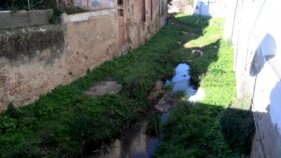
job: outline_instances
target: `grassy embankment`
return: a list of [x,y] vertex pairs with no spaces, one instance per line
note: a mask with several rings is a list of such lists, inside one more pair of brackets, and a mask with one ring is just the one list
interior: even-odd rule
[[[180,56],[170,53],[181,47],[181,43],[191,38],[182,34],[182,30],[188,31],[189,27],[182,25],[168,25],[144,45],[126,55],[105,63],[98,68],[70,84],[57,87],[50,93],[41,97],[38,101],[23,108],[16,109],[10,106],[6,113],[2,114],[0,118],[0,157],[40,157],[44,156],[51,157],[83,157],[87,153],[103,150],[112,139],[118,137],[127,126],[140,115],[141,115],[150,104],[147,96],[157,80],[162,80],[173,74],[173,69],[174,65],[180,62]],[[123,87],[119,94],[94,97],[84,95],[83,91],[90,87],[96,83],[105,80],[117,80]],[[194,30],[199,32],[203,29],[199,28]],[[191,17],[193,20],[198,18]]]
[[[232,53],[229,45],[221,41],[221,20],[200,19],[196,17],[178,17],[179,23],[171,20],[169,25],[165,27],[156,35],[144,45],[122,57],[117,58],[102,65],[98,68],[70,84],[65,86],[60,86],[34,103],[26,107],[18,109],[11,107],[0,118],[0,157],[84,157],[86,153],[104,150],[114,138],[118,137],[127,126],[145,111],[150,104],[147,96],[157,80],[163,80],[173,74],[173,69],[176,64],[182,62],[189,62],[191,66],[191,74],[196,82],[201,80],[201,86],[206,90],[206,98],[191,109],[190,106],[179,106],[173,111],[172,115],[164,129],[165,139],[157,152],[155,157],[205,157],[209,155],[213,157],[233,157],[237,155],[228,149],[219,131],[218,115],[230,102],[234,97],[234,76],[232,70]],[[94,97],[84,95],[83,91],[102,80],[116,80],[124,87],[118,94]],[[191,53],[193,49],[200,49],[205,53],[201,55],[197,53]],[[200,36],[204,29],[208,24],[204,35]]]
[[[200,86],[205,92],[205,96],[203,100],[194,104],[178,100],[175,107],[172,111],[168,120],[162,130],[164,137],[163,142],[155,153],[154,157],[172,158],[200,158],[198,157],[207,158],[228,158],[241,157],[242,153],[248,154],[251,146],[251,140],[254,129],[251,114],[251,112],[241,109],[232,109],[228,107],[235,98],[235,78],[232,70],[233,58],[233,52],[230,46],[227,42],[222,40],[222,34],[223,30],[222,25],[223,19],[210,19],[208,27],[204,30],[204,34],[200,37],[194,40],[188,41],[184,43],[184,47],[174,52],[178,54],[190,64],[191,68],[191,75],[193,79],[200,82]],[[178,19],[183,23],[188,24],[190,23],[189,19],[178,15]],[[196,52],[192,52],[195,49],[200,50],[204,53]],[[247,123],[243,122],[248,119]]]

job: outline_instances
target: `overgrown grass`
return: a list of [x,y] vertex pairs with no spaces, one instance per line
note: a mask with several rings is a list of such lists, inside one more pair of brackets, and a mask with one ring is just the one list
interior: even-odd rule
[[176,14],[175,17],[178,21],[188,26],[188,27],[199,28],[203,28],[208,26],[209,24],[208,20],[211,18],[205,17],[200,17],[202,18],[195,16],[190,16],[187,18],[186,19],[187,15],[186,14],[178,13],[180,14]]
[[[185,102],[176,102],[180,104],[173,110],[167,123],[163,129],[165,138],[163,143],[156,152],[155,157],[240,157],[239,152],[231,151],[226,144],[220,131],[219,116],[224,109],[233,99],[235,94],[234,75],[232,71],[232,51],[229,45],[221,39],[222,19],[201,19],[197,17],[186,17],[180,16],[175,20],[171,20],[169,25],[163,28],[160,32],[144,45],[126,55],[105,63],[98,68],[70,84],[65,86],[60,86],[34,103],[26,107],[18,109],[10,106],[8,111],[0,116],[0,157],[84,157],[89,153],[93,153],[105,150],[108,144],[122,133],[125,128],[142,114],[150,103],[147,96],[157,80],[163,80],[173,74],[173,69],[176,64],[182,62],[188,62],[191,67],[191,74],[194,81],[200,82],[201,87],[205,89],[205,100],[192,106]],[[102,80],[117,80],[123,87],[119,94],[94,97],[84,95],[83,91]],[[158,133],[159,123],[159,117],[151,118],[148,129]],[[192,52],[198,48],[203,54]]]
[[239,109],[227,108],[222,114],[220,120],[221,130],[223,134],[225,140],[230,147],[234,150],[245,155],[250,155],[251,150],[251,146],[255,131],[255,126],[252,111],[247,111]]
[[146,134],[152,137],[156,137],[159,134],[160,130],[160,126],[161,118],[160,114],[155,112],[156,113],[153,113],[149,116],[147,125],[146,126]]
[[[187,41],[182,48],[174,52],[174,53],[178,54],[190,64],[191,68],[191,76],[195,81],[200,82],[200,87],[204,89],[205,93],[205,96],[203,100],[197,103],[193,104],[186,102],[177,102],[177,106],[173,109],[167,122],[162,129],[164,136],[163,142],[154,155],[154,157],[172,158],[198,158],[202,157],[207,158],[230,158],[241,157],[241,152],[232,150],[225,141],[220,129],[220,115],[231,102],[235,97],[235,78],[232,70],[233,58],[232,50],[229,44],[221,39],[222,37],[222,19],[210,19],[208,27],[205,28],[204,34],[195,40]],[[179,17],[182,22],[186,24],[190,24],[190,19],[185,19],[180,15]],[[247,113],[247,112],[239,109],[239,113]],[[191,50],[201,50],[196,52]]]
[[[173,74],[173,69],[174,65],[180,62],[180,55],[170,53],[181,47],[180,43],[186,41],[187,37],[182,34],[182,30],[188,31],[188,27],[176,24],[166,26],[146,44],[135,50],[130,52],[126,55],[105,63],[98,68],[70,84],[55,88],[51,93],[40,97],[40,99],[26,107],[18,109],[12,107],[0,117],[0,157],[84,157],[87,153],[91,153],[103,150],[114,138],[118,137],[127,126],[140,115],[141,115],[146,107],[150,104],[147,96],[157,80],[162,80]],[[122,90],[119,94],[94,97],[84,95],[83,91],[100,81],[109,79],[118,81],[123,86]],[[201,28],[196,28],[199,33]]]

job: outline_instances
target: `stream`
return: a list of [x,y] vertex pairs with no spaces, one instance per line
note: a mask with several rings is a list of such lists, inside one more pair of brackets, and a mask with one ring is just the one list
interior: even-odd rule
[[[148,116],[144,116],[144,117],[137,121],[127,129],[125,131],[121,137],[113,142],[110,148],[108,153],[97,156],[90,156],[97,158],[150,158],[156,150],[158,146],[161,142],[161,134],[155,137],[148,136],[146,133],[146,126],[148,122]],[[179,91],[184,91],[187,97],[191,97],[195,95],[197,90],[191,85],[190,80],[189,70],[190,68],[188,64],[184,63],[181,63],[176,66],[175,70],[175,74],[172,79],[165,82],[165,86],[172,84],[172,93]],[[161,113],[161,117],[160,126],[164,124],[168,118],[170,113],[170,106],[167,102],[164,112]]]

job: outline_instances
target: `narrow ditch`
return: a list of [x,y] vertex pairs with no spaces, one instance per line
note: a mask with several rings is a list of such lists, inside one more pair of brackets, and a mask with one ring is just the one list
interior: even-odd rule
[[[163,137],[161,133],[157,133],[154,137],[147,133],[147,126],[149,122],[149,118],[153,115],[157,115],[157,113],[160,113],[160,128],[165,123],[169,116],[172,104],[171,100],[172,94],[179,91],[184,93],[190,99],[196,97],[197,88],[191,84],[191,79],[189,73],[190,68],[188,64],[184,63],[179,63],[175,68],[175,74],[171,79],[166,81],[165,84],[157,82],[155,86],[150,95],[151,99],[153,98],[157,98],[157,94],[154,93],[163,93],[163,88],[168,86],[172,87],[171,91],[161,96],[163,97],[158,98],[148,113],[137,120],[137,121],[124,131],[123,135],[112,143],[108,152],[107,153],[93,156],[89,157],[104,158],[150,158],[156,150],[161,141]],[[193,99],[192,101],[197,101]]]

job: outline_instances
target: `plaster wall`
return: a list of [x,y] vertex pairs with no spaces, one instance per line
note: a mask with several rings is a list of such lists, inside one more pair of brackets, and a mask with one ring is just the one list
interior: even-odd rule
[[255,158],[264,157],[276,158],[280,157],[281,153],[281,88],[280,84],[281,74],[281,66],[280,62],[281,58],[281,35],[280,31],[281,23],[277,19],[281,12],[280,2],[275,0],[259,1],[244,1],[240,0],[234,1],[229,0],[227,6],[229,11],[226,15],[225,22],[225,38],[230,40],[232,42],[235,53],[235,64],[234,69],[236,73],[237,96],[238,98],[248,96],[252,103],[251,107],[254,113],[256,128],[257,128],[255,138],[253,142],[253,148],[251,157]]
[[28,28],[17,30],[6,31],[0,34],[0,66],[0,110],[4,111],[10,102],[17,106],[23,106],[36,100],[39,96],[49,92],[58,85],[70,83],[72,81],[85,74],[88,70],[96,67],[102,63],[113,58],[118,53],[116,19],[116,10],[107,10],[109,11],[92,12],[73,15],[63,15],[63,25]]
[[142,44],[155,34],[165,23],[164,21],[166,20],[167,16],[166,7],[164,7],[165,11],[163,11],[163,14],[160,14],[161,8],[159,7],[161,7],[160,3],[162,3],[162,5],[167,6],[166,1],[160,0],[135,0],[133,1],[127,0],[124,7],[125,20],[126,30],[125,35],[128,49],[136,48]]
[[[17,28],[10,28],[9,31],[0,31],[0,111],[4,111],[9,103],[13,103],[17,107],[28,105],[38,99],[40,95],[44,95],[48,93],[58,85],[67,84],[78,78],[86,73],[88,69],[93,69],[105,62],[143,44],[159,30],[165,23],[167,15],[165,10],[166,0],[127,0],[123,4],[110,9],[104,9],[95,11],[69,15],[64,14],[62,17],[62,25],[52,25]],[[162,12],[160,9],[160,1],[162,4]],[[120,10],[123,10],[122,15]]]
[[10,29],[23,27],[27,27],[36,26],[45,25],[49,24],[49,21],[53,14],[53,11],[51,10],[36,10],[32,11],[27,11],[9,12],[0,12],[0,30],[6,29]]

